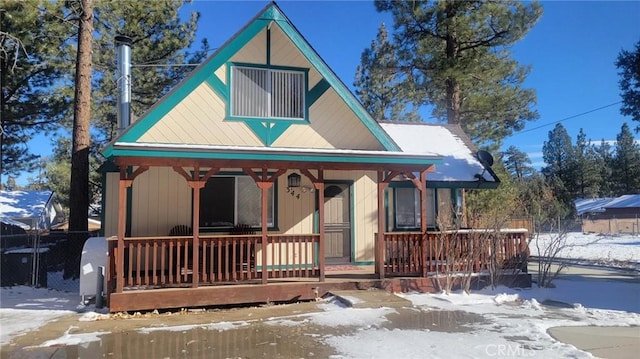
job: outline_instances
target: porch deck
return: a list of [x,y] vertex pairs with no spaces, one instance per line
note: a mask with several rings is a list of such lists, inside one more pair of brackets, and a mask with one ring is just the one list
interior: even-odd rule
[[508,281],[528,286],[528,275],[519,271],[526,266],[527,247],[526,230],[499,231],[477,230],[457,230],[444,232],[420,232],[384,233],[384,245],[376,249],[378,261],[372,266],[363,266],[353,270],[326,271],[327,267],[320,265],[319,237],[315,235],[269,235],[266,243],[260,243],[261,235],[229,235],[190,237],[125,238],[123,247],[119,249],[117,240],[109,241],[109,257],[107,274],[109,307],[112,312],[149,309],[194,307],[307,300],[317,299],[332,291],[376,288],[396,292],[433,292],[442,287],[437,284],[445,276],[460,272],[473,274],[477,286],[486,285],[490,270],[511,269]]

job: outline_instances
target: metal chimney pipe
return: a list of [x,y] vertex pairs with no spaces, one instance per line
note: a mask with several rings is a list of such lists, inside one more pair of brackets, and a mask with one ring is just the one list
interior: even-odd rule
[[118,68],[117,75],[117,87],[118,95],[117,112],[118,134],[122,133],[130,125],[131,119],[131,113],[130,109],[131,99],[131,48],[132,40],[128,37],[119,35],[115,37],[115,43],[117,47],[117,64]]

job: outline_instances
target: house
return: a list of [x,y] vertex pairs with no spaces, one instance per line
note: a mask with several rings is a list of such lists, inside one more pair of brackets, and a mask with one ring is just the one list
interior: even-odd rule
[[0,190],[0,249],[2,266],[1,285],[25,284],[37,286],[46,286],[46,255],[50,248],[43,243],[43,236],[47,236],[51,228],[60,223],[64,218],[63,212],[52,191],[10,191]]
[[[326,281],[327,271],[332,265],[373,266],[370,277],[380,280],[395,276],[427,277],[443,259],[434,235],[427,239],[427,228],[435,226],[435,213],[458,210],[462,204],[458,188],[497,185],[498,179],[473,156],[465,143],[448,128],[378,124],[302,36],[274,2],[269,5],[154,106],[127,127],[102,152],[113,166],[105,166],[102,229],[109,241],[108,284],[109,307],[111,311],[305,299],[311,299],[332,289],[353,288],[353,283]],[[441,148],[416,146],[406,132],[417,130],[425,135],[417,140],[425,145],[436,139],[431,131],[440,131],[462,147],[445,155],[446,144]],[[505,237],[500,256],[515,256],[522,251],[523,233]],[[446,167],[463,171],[448,179]],[[479,271],[486,263],[475,262]],[[125,104],[120,113],[128,112]]]
[[583,233],[595,232],[593,233],[612,234],[629,233],[636,234],[640,233],[640,194],[633,194],[612,198],[577,199],[574,203],[576,207],[577,214],[581,221],[582,229]]

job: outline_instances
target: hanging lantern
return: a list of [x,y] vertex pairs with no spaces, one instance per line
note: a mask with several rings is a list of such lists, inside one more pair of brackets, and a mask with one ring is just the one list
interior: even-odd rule
[[287,176],[288,183],[288,187],[291,188],[295,188],[300,187],[301,181],[301,176],[298,174],[294,172]]

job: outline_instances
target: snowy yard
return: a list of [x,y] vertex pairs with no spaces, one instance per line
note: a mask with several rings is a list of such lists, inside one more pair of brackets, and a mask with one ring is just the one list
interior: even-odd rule
[[[350,358],[481,357],[512,356],[550,358],[591,358],[591,354],[556,340],[547,333],[548,328],[560,326],[640,326],[640,282],[636,272],[634,277],[595,280],[566,277],[555,280],[556,289],[533,288],[519,290],[507,288],[487,289],[469,294],[460,293],[444,294],[400,294],[413,305],[402,309],[414,311],[416,315],[427,313],[462,313],[475,319],[460,324],[464,330],[440,328],[434,323],[418,328],[393,328],[388,325],[390,317],[398,313],[399,308],[356,308],[346,307],[334,298],[327,298],[317,304],[320,311],[313,313],[299,313],[291,316],[268,318],[267,324],[284,328],[303,326],[325,329],[306,333],[339,353],[332,358]],[[79,300],[77,293],[68,293],[51,290],[15,287],[2,289],[0,316],[1,331],[0,342],[3,346],[14,338],[62,316],[76,313]],[[637,263],[640,259],[640,237],[634,236],[603,237],[573,233],[567,239],[569,246],[562,256],[591,262],[614,263]],[[245,321],[141,329],[139,333],[163,330],[185,331],[194,328],[205,328],[216,332],[237,330],[253,323]],[[67,333],[59,338],[41,345],[75,345],[99,340],[105,332],[76,335]],[[93,320],[98,314],[89,312],[78,316],[78,320]],[[532,244],[532,255],[537,254]]]
[[[640,235],[607,235],[575,233],[568,233],[566,237],[561,239],[563,248],[558,254],[558,257],[575,260],[576,263],[592,264],[622,268],[640,270]],[[558,240],[558,234],[540,234],[538,237],[533,239],[529,245],[532,256],[539,256],[538,248],[544,249],[551,241]]]

